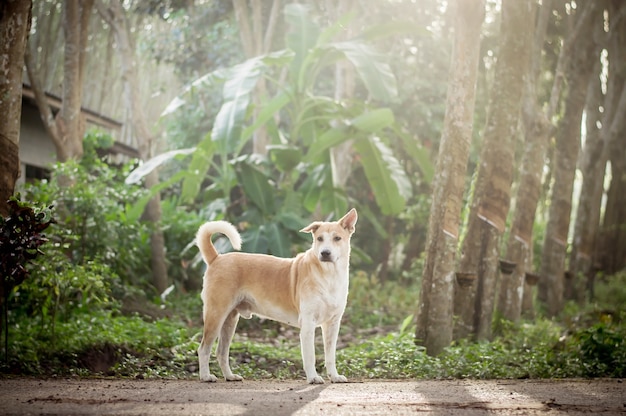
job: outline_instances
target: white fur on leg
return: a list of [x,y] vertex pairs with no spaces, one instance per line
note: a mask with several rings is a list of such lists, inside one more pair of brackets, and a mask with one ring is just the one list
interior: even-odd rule
[[198,353],[199,365],[200,380],[207,382],[217,382],[217,377],[211,374],[209,368],[209,361],[211,349],[211,345],[207,345],[201,342],[201,344],[197,352]]
[[244,378],[233,373],[230,367],[229,352],[231,341],[234,334],[239,317],[238,312],[232,312],[225,321],[222,326],[216,354],[217,356],[217,360],[226,381],[242,381]]
[[324,384],[323,378],[318,375],[315,366],[315,348],[314,344],[315,330],[315,326],[312,322],[312,319],[301,319],[302,322],[300,334],[301,351],[304,368],[306,375],[308,384]]
[[340,318],[322,325],[322,333],[324,342],[325,362],[326,369],[332,383],[346,383],[348,379],[344,376],[339,374],[336,368],[336,345],[338,337],[340,322]]

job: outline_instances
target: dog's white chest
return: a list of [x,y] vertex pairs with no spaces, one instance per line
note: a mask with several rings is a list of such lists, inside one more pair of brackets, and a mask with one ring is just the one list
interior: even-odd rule
[[333,320],[342,315],[346,307],[348,291],[348,278],[347,273],[335,273],[331,274],[326,274],[323,278],[317,279],[317,283],[312,290],[300,294],[300,320],[311,320],[317,325]]

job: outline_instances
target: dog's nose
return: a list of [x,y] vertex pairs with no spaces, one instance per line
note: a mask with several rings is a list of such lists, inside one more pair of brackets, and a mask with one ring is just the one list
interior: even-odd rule
[[328,262],[332,260],[331,257],[331,251],[329,250],[324,250],[320,252],[321,257],[321,261]]

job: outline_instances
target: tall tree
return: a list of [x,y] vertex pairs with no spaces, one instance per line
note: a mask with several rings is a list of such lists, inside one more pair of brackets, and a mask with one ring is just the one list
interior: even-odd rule
[[0,4],[0,37],[2,41],[0,45],[0,164],[0,215],[4,216],[9,213],[8,200],[13,193],[20,169],[19,154],[19,145],[21,110],[23,60],[30,25],[31,1],[9,0]]
[[455,33],[452,59],[450,66],[445,118],[439,150],[429,222],[426,257],[418,308],[416,338],[426,346],[428,354],[437,356],[452,340],[452,326],[453,309],[452,300],[454,288],[454,268],[459,235],[460,214],[462,205],[465,174],[471,141],[480,43],[480,33],[485,14],[485,0],[462,0],[451,3],[454,8],[454,23]]
[[93,6],[93,0],[63,1],[63,29],[65,41],[63,71],[62,105],[60,110],[55,116],[47,101],[41,80],[35,70],[35,65],[31,52],[27,50],[25,58],[29,81],[34,92],[43,123],[56,148],[57,160],[62,162],[74,158],[80,158],[84,152],[82,143],[85,127],[81,109],[87,43],[89,32],[89,23]]
[[626,156],[624,150],[624,139],[626,132],[626,88],[622,88],[622,92],[613,122],[608,126],[607,141],[612,177],[609,190],[607,194],[607,203],[603,226],[604,251],[603,249],[603,270],[610,275],[626,268],[626,212],[624,208],[626,204]]
[[498,273],[500,240],[504,231],[510,203],[510,193],[513,174],[514,152],[524,80],[527,75],[528,58],[532,43],[532,31],[524,30],[529,23],[534,28],[532,2],[525,0],[503,0],[498,54],[490,97],[488,114],[469,216],[468,229],[462,245],[461,271],[473,272],[477,274],[477,284],[474,291],[467,293],[467,299],[473,299],[469,306],[474,311],[463,311],[462,319],[465,320],[473,316],[473,328],[477,339],[488,339],[491,335],[491,324],[494,305]]
[[[264,14],[264,8],[271,3],[267,2],[240,0],[233,0],[233,4],[237,21],[240,29],[240,36],[244,52],[247,58],[252,58],[270,52],[274,36],[279,13],[281,9],[281,0],[272,0],[270,8]],[[253,139],[253,153],[267,154],[267,146],[270,142],[265,125],[254,132]],[[255,106],[254,110],[254,117],[256,118],[261,110],[261,105],[260,97],[265,97],[267,88],[265,79],[261,78],[258,82],[256,89],[258,93],[253,98]],[[264,15],[267,16],[263,25]]]
[[[128,20],[121,4],[118,0],[111,0],[108,8],[101,0],[97,0],[96,5],[99,13],[111,26],[115,34],[122,68],[122,77],[124,81],[127,106],[131,116],[132,127],[138,143],[140,156],[144,161],[153,156],[153,149],[156,145],[156,140],[149,128],[140,98],[139,87],[139,77],[135,60],[134,46],[131,41]],[[156,193],[146,206],[144,214],[145,218],[155,225],[150,241],[151,251],[151,267],[153,284],[159,293],[164,292],[168,285],[167,266],[165,262],[165,245],[163,232],[159,225],[161,217],[161,205],[160,194]],[[146,175],[144,185],[148,188],[155,186],[159,181],[157,170],[153,170]]]
[[607,273],[614,273],[626,267],[626,215],[624,207],[626,203],[626,158],[624,150],[626,127],[626,54],[624,46],[626,42],[626,4],[622,2],[612,1],[609,8],[609,18],[610,26],[609,30],[610,40],[608,49],[609,69],[609,86],[613,88],[607,92],[607,100],[611,94],[612,99],[606,103],[605,108],[606,119],[603,119],[602,134],[606,152],[605,157],[610,161],[611,173],[611,183],[607,193],[606,208],[601,229],[601,238],[602,244],[598,246],[599,251],[597,259],[603,271]]
[[[331,149],[330,156],[331,160],[334,186],[343,190],[352,170],[352,159],[354,153],[352,149],[352,141],[349,140]],[[353,98],[355,87],[355,79],[354,68],[343,61],[338,61],[335,66],[335,92],[334,99],[339,102],[343,100],[349,100]],[[354,1],[350,0],[343,0],[338,2],[327,0],[325,8],[338,18],[352,12],[355,7]],[[342,40],[347,40],[352,36],[354,21],[350,21],[345,27],[340,36]]]
[[525,78],[525,84],[522,102],[522,127],[524,138],[524,147],[520,165],[516,199],[506,250],[506,259],[517,265],[512,273],[501,275],[500,291],[497,309],[504,319],[516,321],[520,318],[522,306],[522,296],[528,295],[533,287],[526,284],[525,272],[532,272],[532,242],[535,214],[541,191],[541,183],[545,154],[552,128],[550,122],[554,109],[547,108],[545,114],[537,99],[544,94],[538,94],[538,82],[542,60],[543,47],[549,20],[552,15],[551,1],[547,0],[538,6],[532,53],[530,57],[530,72]]
[[565,110],[556,134],[556,144],[554,156],[554,169],[548,220],[541,259],[541,279],[539,283],[539,298],[546,306],[548,316],[555,316],[560,312],[563,305],[564,274],[572,201],[572,194],[581,136],[581,121],[586,99],[587,85],[594,66],[594,60],[600,58],[592,35],[594,25],[602,24],[600,8],[596,2],[582,3],[580,10],[576,11],[576,42],[571,44],[571,57],[563,72],[567,87],[567,94],[564,103]]
[[[604,100],[600,76],[601,70],[601,61],[597,60],[589,83],[585,108],[585,124],[586,130],[584,147],[579,162],[579,167],[582,174],[582,184],[575,217],[574,231],[571,254],[569,258],[570,278],[566,280],[564,295],[566,300],[573,300],[584,301],[586,291],[580,286],[581,280],[589,281],[593,272],[593,257],[596,237],[599,230],[602,198],[606,165],[606,155],[604,151],[604,143],[602,139],[600,124],[602,120],[601,108]],[[613,95],[613,90],[609,88],[609,94]]]

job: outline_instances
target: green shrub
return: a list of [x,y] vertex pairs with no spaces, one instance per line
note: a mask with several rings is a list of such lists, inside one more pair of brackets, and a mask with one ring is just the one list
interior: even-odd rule
[[577,331],[570,338],[567,343],[567,352],[566,356],[579,365],[580,375],[586,377],[626,377],[626,327],[601,322],[596,324],[589,328],[585,328]]
[[126,283],[149,286],[145,284],[149,275],[149,264],[150,252],[149,243],[150,229],[146,223],[130,220],[126,214],[127,207],[146,192],[140,187],[125,185],[123,180],[130,169],[130,165],[118,168],[107,165],[97,154],[96,149],[104,143],[109,143],[110,136],[94,132],[85,137],[85,156],[78,162],[73,160],[63,163],[57,163],[54,167],[51,180],[27,185],[24,193],[31,200],[56,207],[56,219],[58,223],[49,237],[62,247],[68,262],[74,265],[84,264],[98,259],[107,266]]
[[51,326],[53,334],[56,320],[71,320],[73,314],[80,312],[85,313],[97,308],[107,307],[115,305],[112,295],[111,288],[119,283],[119,279],[109,268],[97,259],[76,265],[70,264],[59,248],[52,245],[45,255],[36,262],[31,278],[14,289],[11,300],[12,314],[28,317],[39,316],[43,331],[46,326]]
[[2,369],[6,372],[35,375],[68,374],[88,375],[94,372],[87,362],[102,359],[99,355],[106,353],[115,355],[108,366],[101,370],[110,375],[125,376],[136,376],[140,374],[144,376],[169,375],[194,358],[197,342],[192,342],[192,333],[182,323],[166,319],[148,322],[137,316],[123,316],[106,309],[93,309],[86,313],[75,313],[71,320],[57,322],[55,336],[52,337],[49,326],[43,329],[32,320],[22,319],[14,323],[15,336],[11,341],[9,358]]

